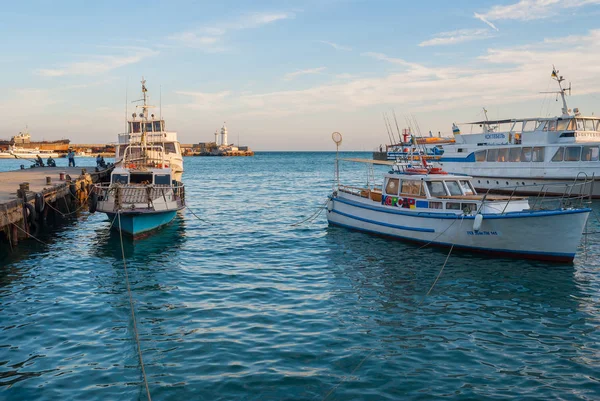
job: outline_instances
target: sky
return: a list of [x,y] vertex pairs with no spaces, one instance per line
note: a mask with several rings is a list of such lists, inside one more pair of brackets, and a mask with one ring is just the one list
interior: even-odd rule
[[34,140],[70,139],[74,143],[114,143],[141,95],[140,80],[144,76],[155,114],[162,113],[168,130],[177,131],[182,144],[214,141],[214,132],[226,122],[231,142],[248,145],[254,150],[335,150],[330,134],[335,130],[343,134],[342,150],[371,150],[389,141],[382,114],[395,112],[400,130],[408,125],[406,120],[417,121],[421,131],[451,135],[451,124],[482,119],[484,106],[491,118],[516,118],[560,115],[560,104],[553,95],[539,93],[558,89],[550,77],[553,64],[573,87],[568,107],[578,107],[585,116],[600,112],[600,0],[413,1],[387,0],[241,0],[199,1],[183,0],[134,2],[105,0],[99,1],[24,0],[4,3],[0,12],[0,107],[4,122],[0,129],[0,139],[7,139],[27,127]]

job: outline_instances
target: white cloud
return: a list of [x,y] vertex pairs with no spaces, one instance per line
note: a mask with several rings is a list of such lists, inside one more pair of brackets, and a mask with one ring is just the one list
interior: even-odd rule
[[522,0],[516,3],[507,5],[498,5],[494,6],[485,13],[475,13],[474,17],[480,20],[497,30],[496,26],[490,21],[507,20],[517,20],[524,21],[547,18],[560,14],[563,9],[576,8],[593,4],[600,4],[600,0]]
[[317,67],[319,68],[315,68],[302,70],[295,71],[284,75],[284,80],[288,80],[288,81],[296,78],[300,76],[309,75],[315,75],[320,74],[327,68],[325,67]]
[[351,47],[344,46],[333,42],[321,40],[317,42],[319,42],[330,46],[336,50],[349,51],[353,50],[352,49]]
[[295,14],[290,12],[268,12],[266,13],[253,13],[245,14],[231,21],[225,21],[208,26],[173,34],[167,37],[168,40],[181,46],[204,50],[208,52],[221,52],[227,49],[223,44],[223,37],[230,32],[235,31],[258,28],[262,26],[282,20],[295,18]]
[[465,42],[489,38],[492,36],[489,29],[463,29],[454,31],[438,33],[434,38],[424,41],[419,44],[420,47],[444,45],[450,45]]
[[138,63],[144,59],[158,54],[158,51],[146,48],[127,48],[127,54],[119,55],[112,55],[90,56],[84,61],[71,62],[55,68],[51,68],[39,69],[34,72],[38,75],[48,77],[56,77],[78,75],[85,75],[85,76],[102,74],[126,65]]

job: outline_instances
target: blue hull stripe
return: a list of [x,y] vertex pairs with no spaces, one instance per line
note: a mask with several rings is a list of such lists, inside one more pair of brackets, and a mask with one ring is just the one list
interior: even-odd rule
[[[575,253],[562,253],[542,252],[515,250],[516,251],[502,249],[475,247],[463,245],[454,245],[455,248],[478,252],[503,254],[509,256],[522,256],[532,258],[538,258],[547,260],[566,261],[571,261],[575,258]],[[450,247],[454,244],[443,242],[438,242],[418,239],[413,237],[407,237],[399,235],[383,233],[376,231],[352,226],[341,223],[330,221],[328,221],[330,225],[337,226],[356,231],[360,231],[396,239],[406,240],[412,242],[424,243],[444,247]]]
[[332,210],[332,212],[352,219],[365,222],[376,225],[398,229],[410,231],[426,232],[433,233],[436,231],[434,229],[422,228],[416,228],[412,227],[402,226],[386,223],[376,221],[355,216],[341,212],[336,210]]
[[[167,212],[151,213],[121,213],[120,218],[122,231],[133,236],[137,236],[157,229],[173,220],[176,214],[176,211],[165,211]],[[119,218],[117,218],[113,224],[113,228],[119,229]],[[109,220],[114,220],[115,214],[113,213],[107,213]]]
[[[409,216],[426,218],[449,219],[463,219],[467,220],[476,218],[474,216],[464,216],[456,214],[446,213],[414,212],[406,212],[399,210],[391,210],[388,208],[371,206],[341,198],[335,197],[333,200],[341,203],[360,208],[386,213]],[[590,208],[581,208],[583,209],[568,210],[538,211],[508,212],[504,214],[483,214],[484,219],[496,219],[519,218],[536,217],[560,215],[584,213],[592,212]]]

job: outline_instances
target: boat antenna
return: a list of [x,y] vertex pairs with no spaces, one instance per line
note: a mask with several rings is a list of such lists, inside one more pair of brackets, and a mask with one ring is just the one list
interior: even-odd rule
[[339,146],[341,145],[342,141],[342,134],[338,132],[333,132],[332,135],[332,139],[335,143],[336,145],[336,149],[335,176],[335,180],[337,184],[337,188],[339,188]]
[[129,133],[128,126],[128,84],[128,80],[126,77],[126,82],[125,101],[125,122],[126,126],[125,129],[125,133]]
[[163,121],[162,120],[162,85],[163,84],[159,85],[159,120]]
[[564,81],[564,77],[561,75],[559,75],[559,69],[558,71],[553,64],[553,69],[551,74],[551,78],[557,81],[559,87],[559,91],[549,92],[539,92],[542,93],[555,93],[561,96],[563,106],[561,110],[564,117],[569,116],[569,111],[566,100],[566,92],[568,91],[569,97],[571,94],[571,82],[568,88],[563,88],[561,83]]
[[395,123],[397,130],[399,141],[400,141],[401,134],[399,128],[399,127],[396,116],[395,110],[393,110],[393,112]]

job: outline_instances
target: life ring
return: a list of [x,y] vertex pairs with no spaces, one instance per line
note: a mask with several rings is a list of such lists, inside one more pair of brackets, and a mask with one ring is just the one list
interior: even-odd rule
[[98,194],[94,191],[93,191],[90,196],[89,211],[91,214],[95,213],[97,209],[98,199]]
[[42,193],[36,193],[35,196],[35,209],[37,213],[42,213],[45,207],[45,202],[44,197]]
[[437,167],[433,167],[435,168],[431,168],[429,172],[431,174],[449,174],[443,170],[444,169]]

